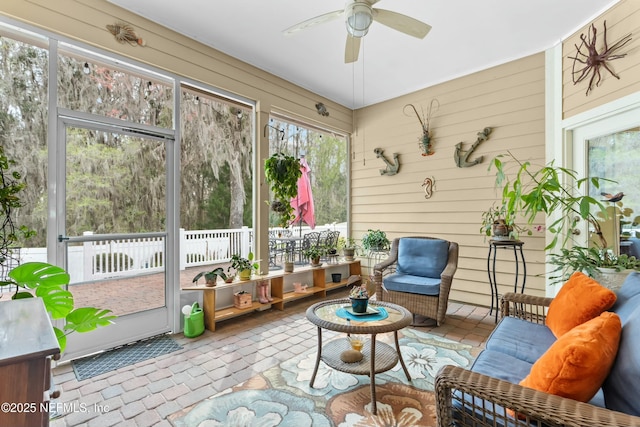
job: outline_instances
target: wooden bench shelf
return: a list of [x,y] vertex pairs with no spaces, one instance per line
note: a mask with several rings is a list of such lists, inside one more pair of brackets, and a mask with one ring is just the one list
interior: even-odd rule
[[[244,315],[257,310],[265,310],[272,306],[279,310],[284,310],[285,303],[317,295],[324,297],[328,291],[346,286],[347,280],[350,275],[361,275],[361,265],[359,260],[328,264],[318,267],[297,267],[291,274],[280,271],[271,272],[267,275],[255,276],[248,280],[237,280],[231,283],[225,283],[221,281],[214,287],[207,287],[203,284],[185,287],[181,289],[185,291],[203,291],[203,305],[205,325],[210,331],[214,331],[216,322],[222,321]],[[216,305],[216,297],[218,292],[233,293],[234,289],[250,285],[255,288],[255,284],[265,280],[270,281],[272,302],[261,304],[258,300],[253,300],[251,306],[241,309],[231,306],[221,306],[220,300]],[[292,283],[298,279],[310,275],[313,279],[305,293],[294,293]],[[348,274],[338,283],[331,282],[331,276],[328,272],[348,271]]]

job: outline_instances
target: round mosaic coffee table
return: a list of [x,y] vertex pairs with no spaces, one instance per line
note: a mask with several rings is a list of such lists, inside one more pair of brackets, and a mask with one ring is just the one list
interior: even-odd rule
[[[321,360],[330,367],[337,370],[353,374],[370,376],[370,384],[373,415],[377,413],[375,382],[375,374],[384,372],[393,368],[399,361],[408,380],[412,381],[401,354],[398,339],[398,330],[410,325],[413,317],[411,313],[403,307],[387,302],[369,301],[369,314],[364,315],[352,312],[350,299],[340,299],[320,302],[309,307],[306,313],[307,319],[317,326],[318,336],[318,349],[316,362],[309,386],[313,386]],[[364,358],[357,362],[349,363],[342,361],[341,356],[343,352],[352,349],[348,337],[335,339],[323,344],[322,339],[322,329],[345,333],[347,334],[370,335],[370,339],[366,341],[361,351]],[[394,332],[395,348],[385,343],[376,341],[377,334]]]

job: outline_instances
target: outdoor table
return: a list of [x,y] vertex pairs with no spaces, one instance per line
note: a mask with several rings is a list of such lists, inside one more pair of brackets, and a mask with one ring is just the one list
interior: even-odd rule
[[[339,299],[320,302],[309,307],[306,313],[307,319],[317,326],[318,336],[318,351],[315,365],[309,387],[313,386],[321,360],[333,369],[357,375],[368,375],[370,379],[372,410],[373,414],[377,414],[375,382],[375,374],[384,372],[393,368],[399,361],[409,382],[412,381],[401,354],[398,339],[398,330],[410,325],[413,317],[411,313],[403,307],[387,302],[369,301],[369,306],[378,311],[378,314],[364,315],[344,315],[345,307],[351,307],[351,301],[347,299]],[[322,338],[322,329],[353,334],[370,335],[370,339],[364,343],[362,350],[363,358],[359,362],[349,363],[343,362],[340,357],[343,352],[352,348],[348,338],[339,338],[328,342],[323,345]],[[395,348],[383,342],[376,342],[376,334],[394,332]]]

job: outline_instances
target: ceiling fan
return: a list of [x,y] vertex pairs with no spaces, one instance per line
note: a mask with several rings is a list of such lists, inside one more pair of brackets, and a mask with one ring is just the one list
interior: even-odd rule
[[285,34],[289,35],[315,25],[331,21],[344,15],[347,31],[347,37],[345,51],[345,64],[357,61],[360,48],[360,39],[366,35],[373,21],[377,22],[408,35],[421,39],[425,37],[430,30],[431,26],[413,18],[396,12],[372,7],[380,0],[347,0],[345,8],[317,16],[299,23],[285,30]]

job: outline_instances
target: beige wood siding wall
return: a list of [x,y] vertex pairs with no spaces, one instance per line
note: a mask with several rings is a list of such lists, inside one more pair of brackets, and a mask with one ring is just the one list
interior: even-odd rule
[[[258,102],[258,111],[278,110],[324,127],[350,133],[352,126],[352,114],[351,110],[312,93],[275,76],[204,45],[103,0],[3,0],[0,4],[0,13],[15,19],[123,56],[190,78]],[[119,21],[129,22],[146,42],[146,47],[124,45],[116,42],[105,26]],[[330,117],[323,117],[317,114],[315,107],[316,102],[323,102],[330,112]]]
[[[479,233],[482,212],[499,198],[494,186],[495,174],[487,169],[492,157],[510,150],[519,158],[539,164],[544,163],[545,148],[545,56],[541,53],[422,90],[357,111],[352,149],[352,217],[353,235],[359,239],[369,228],[385,230],[390,238],[413,235],[434,236],[458,242],[460,246],[459,266],[453,283],[451,299],[485,305],[490,305],[490,291],[487,278],[488,241]],[[540,295],[544,294],[544,280],[536,275],[543,272],[544,235],[537,233],[531,237],[523,237],[527,269],[527,288]],[[409,103],[426,112],[433,98],[438,100],[440,105],[430,121],[435,155],[422,157],[418,145],[421,129],[415,114],[406,116],[402,108]],[[469,160],[484,156],[484,162],[472,167],[458,169],[454,160],[455,145],[463,141],[463,149],[468,150],[484,127],[493,127],[490,138],[478,146]],[[497,268],[501,294],[513,288],[513,254],[501,250]],[[395,152],[400,156],[400,172],[394,176],[383,176],[378,172],[386,166],[374,153],[374,148],[381,148],[390,160]],[[425,177],[435,178],[435,190],[431,199],[426,199],[421,185]],[[400,69],[394,78],[403,78]]]
[[563,42],[563,118],[568,118],[633,93],[640,91],[640,1],[634,0],[622,0],[593,21],[597,30],[597,52],[603,52],[604,34],[604,20],[607,24],[607,41],[610,46],[628,34],[632,33],[632,41],[614,53],[626,53],[626,57],[612,61],[608,65],[620,76],[619,80],[612,76],[604,67],[600,68],[602,79],[599,87],[595,87],[595,82],[589,94],[585,95],[590,77],[575,85],[572,79],[572,72],[573,60],[569,58],[576,55],[576,45],[580,45],[580,34],[588,34],[589,27],[585,26]]

